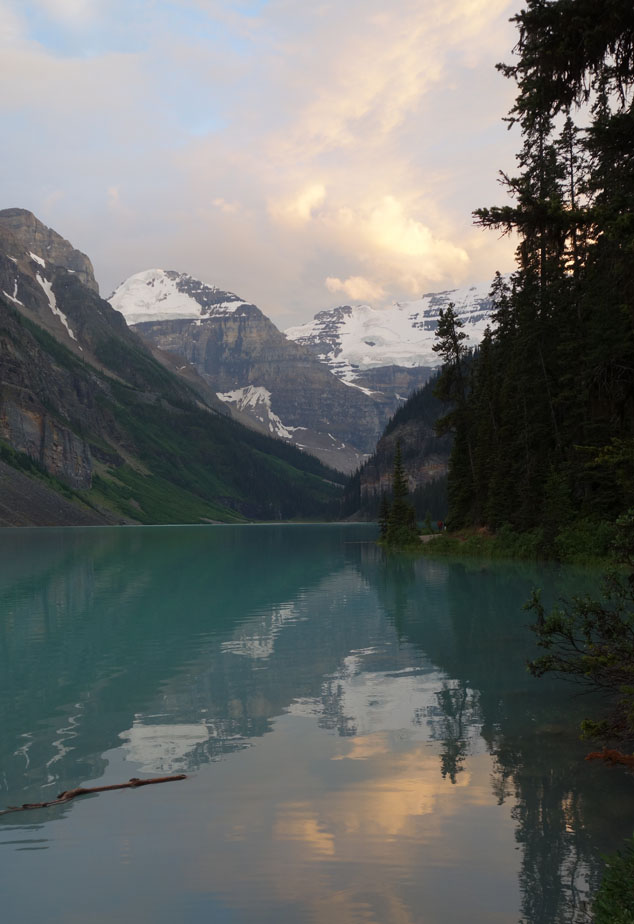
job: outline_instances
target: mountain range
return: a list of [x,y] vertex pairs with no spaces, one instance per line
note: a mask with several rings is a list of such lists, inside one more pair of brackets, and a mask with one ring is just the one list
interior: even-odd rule
[[441,362],[433,351],[434,339],[439,311],[452,303],[463,323],[468,345],[473,346],[479,343],[490,320],[491,309],[490,284],[482,284],[422,295],[418,300],[394,303],[388,307],[376,308],[369,305],[343,306],[319,312],[312,321],[286,330],[286,337],[307,348],[338,377],[349,384],[387,394],[403,400],[416,388],[424,384]]
[[[422,387],[439,363],[432,349],[438,309],[453,301],[463,319],[472,344],[478,342],[489,319],[490,303],[484,287],[447,291],[378,309],[368,305],[342,306],[318,313],[312,322],[281,332],[254,303],[180,272],[152,269],[130,276],[107,300],[101,299],[90,259],[25,209],[0,210],[0,523],[194,522],[323,515],[336,510],[345,476],[370,459],[387,422],[411,392]],[[363,495],[377,497],[389,477],[390,434],[363,471]],[[411,475],[418,486],[446,468],[446,447],[439,447],[440,455]],[[419,445],[411,432],[405,442]]]
[[77,523],[234,521],[323,515],[340,494],[342,477],[299,449],[249,429],[228,417],[227,408],[192,367],[144,343],[112,306],[99,296],[90,259],[24,209],[0,210],[0,524],[33,525]]
[[373,451],[385,424],[410,393],[424,385],[440,361],[432,349],[438,309],[454,302],[472,344],[478,343],[489,320],[491,304],[487,286],[473,287],[426,295],[417,301],[398,303],[378,310],[368,305],[343,306],[318,313],[312,322],[288,329],[283,335],[255,304],[182,273],[152,268],[129,277],[110,297],[110,303],[148,344],[179,357],[198,374],[238,420],[297,445],[341,471],[352,473]]

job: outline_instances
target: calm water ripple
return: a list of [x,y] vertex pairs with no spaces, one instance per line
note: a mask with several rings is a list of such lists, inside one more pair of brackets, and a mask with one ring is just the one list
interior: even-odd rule
[[522,606],[536,583],[549,599],[579,591],[586,579],[578,573],[505,564],[488,566],[384,556],[373,544],[374,530],[367,526],[193,527],[1,531],[0,544],[0,806],[40,800],[77,785],[108,785],[134,776],[186,772],[186,782],[84,797],[69,804],[0,818],[0,883],[5,921],[20,922],[184,922],[376,924],[576,924],[583,921],[583,902],[598,876],[600,853],[614,849],[634,826],[631,777],[585,762],[574,724],[589,705],[564,684],[530,678],[524,664],[534,651]]

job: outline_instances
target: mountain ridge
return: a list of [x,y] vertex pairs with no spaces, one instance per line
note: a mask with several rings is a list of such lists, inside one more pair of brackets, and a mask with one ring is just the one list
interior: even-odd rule
[[393,404],[379,395],[373,396],[340,381],[305,349],[289,340],[257,306],[227,292],[171,270],[153,269],[135,274],[119,286],[110,298],[111,305],[122,313],[147,343],[181,357],[184,363],[192,366],[229,408],[249,417],[254,427],[289,441],[342,471],[352,471],[372,449]]
[[[285,332],[288,338],[304,346],[329,367],[334,374],[349,384],[368,387],[375,381],[379,369],[392,367],[411,370],[424,369],[428,378],[442,362],[432,350],[439,310],[453,303],[457,314],[463,322],[468,346],[477,346],[490,319],[491,309],[490,283],[481,284],[424,294],[419,300],[400,302],[381,308],[375,308],[368,304],[346,305],[318,312],[310,322],[288,328]],[[425,383],[417,380],[417,388]]]
[[[337,474],[299,450],[253,432],[228,418],[220,401],[206,400],[204,383],[175,374],[172,358],[160,360],[127,325],[123,317],[68,265],[75,252],[71,245],[25,210],[0,211],[0,442],[4,461],[35,481],[45,481],[47,491],[60,493],[79,508],[90,507],[99,522],[179,522],[238,521],[245,518],[274,519],[322,514],[337,494]],[[31,231],[42,245],[36,253]],[[20,523],[20,510],[14,510],[15,522]],[[53,243],[42,256],[47,239]]]
[[426,295],[419,302],[398,303],[387,309],[345,306],[318,313],[314,321],[282,332],[253,304],[230,292],[173,270],[149,269],[127,278],[110,297],[110,303],[123,314],[130,325],[150,344],[176,356],[196,370],[232,414],[257,429],[287,440],[349,474],[371,454],[386,422],[408,396],[424,385],[440,362],[432,349],[438,310],[454,298],[475,344],[480,338],[489,319],[491,304],[486,285]]

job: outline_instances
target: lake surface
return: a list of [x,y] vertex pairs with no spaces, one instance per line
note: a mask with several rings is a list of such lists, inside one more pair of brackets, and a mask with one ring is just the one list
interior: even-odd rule
[[590,704],[569,685],[528,676],[524,663],[535,651],[522,606],[536,583],[550,600],[583,589],[584,575],[517,564],[469,564],[386,555],[375,547],[373,526],[280,526],[6,530],[0,531],[0,806],[53,799],[63,789],[123,782],[130,778],[186,772],[186,781],[86,796],[69,804],[0,817],[0,889],[4,922],[57,922],[313,924],[548,924],[581,921],[584,896],[596,883],[601,852],[614,850],[634,829],[632,776],[581,759],[588,747],[578,743],[575,723]]

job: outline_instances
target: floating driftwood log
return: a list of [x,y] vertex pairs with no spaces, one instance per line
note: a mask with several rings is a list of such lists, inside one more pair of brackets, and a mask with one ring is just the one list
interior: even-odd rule
[[62,792],[54,800],[37,803],[25,803],[19,806],[11,806],[0,812],[0,815],[26,810],[43,808],[68,802],[77,797],[83,795],[127,788],[132,788],[187,779],[186,774],[179,774],[170,776],[158,777],[147,779],[131,778],[128,782],[96,787],[80,787]]

